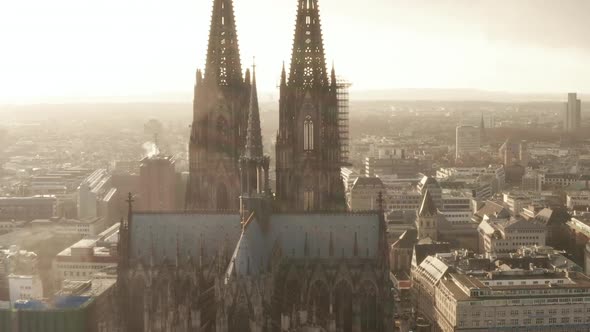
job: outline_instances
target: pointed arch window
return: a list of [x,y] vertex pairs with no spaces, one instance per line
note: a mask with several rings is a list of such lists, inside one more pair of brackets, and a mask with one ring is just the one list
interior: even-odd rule
[[313,122],[311,118],[312,117],[308,115],[305,119],[304,124],[304,150],[307,151],[313,151],[314,147],[314,133]]
[[310,189],[309,189],[304,192],[304,211],[312,211],[314,208],[314,191]]
[[228,144],[229,139],[228,134],[229,134],[228,129],[228,124],[224,117],[223,116],[219,116],[217,120],[216,128],[217,132],[217,142],[218,146],[222,149],[225,149],[227,144]]

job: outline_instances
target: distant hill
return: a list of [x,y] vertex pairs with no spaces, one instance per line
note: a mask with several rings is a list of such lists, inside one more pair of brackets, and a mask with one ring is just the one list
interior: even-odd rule
[[[491,91],[472,89],[394,89],[372,90],[356,90],[350,90],[350,99],[354,101],[477,101],[507,103],[534,102],[565,102],[567,98],[567,92],[559,93],[515,93],[499,91]],[[28,102],[17,102],[16,105],[37,104],[80,104],[125,103],[192,103],[193,97],[192,92],[186,91],[177,91],[179,92],[159,93],[142,95],[102,96],[84,97],[42,98]],[[278,103],[278,90],[274,91],[259,91],[259,99],[261,103]],[[590,94],[578,94],[582,101],[590,101]],[[0,103],[0,112],[12,103]]]
[[[558,102],[567,100],[567,92],[561,93],[516,93],[497,91],[491,91],[472,89],[389,89],[385,90],[351,91],[350,98],[356,100],[422,100],[445,101],[480,101],[503,102]],[[590,95],[580,94],[582,100],[590,100]]]

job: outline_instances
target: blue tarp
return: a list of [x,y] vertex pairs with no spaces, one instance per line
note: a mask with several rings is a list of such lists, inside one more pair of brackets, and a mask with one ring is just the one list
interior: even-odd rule
[[27,310],[43,310],[47,308],[46,304],[40,301],[30,300],[24,300],[20,301],[16,301],[14,304],[14,309]]
[[65,296],[63,297],[56,297],[54,300],[54,307],[57,309],[69,309],[78,308],[83,305],[91,299],[91,297],[87,296]]

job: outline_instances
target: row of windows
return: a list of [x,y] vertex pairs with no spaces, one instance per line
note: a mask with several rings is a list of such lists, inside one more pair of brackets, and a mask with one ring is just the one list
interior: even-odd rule
[[66,277],[70,276],[73,277],[75,276],[78,277],[82,276],[83,277],[90,276],[94,273],[88,272],[90,273],[76,271],[76,272],[63,271],[65,272],[63,273],[64,277]]
[[539,233],[545,233],[545,230],[543,229],[539,229],[541,230],[518,230],[510,232],[511,233],[516,234],[516,233],[521,234],[528,233],[526,234],[535,233],[541,234]]
[[388,210],[414,210],[420,208],[416,205],[387,205]]
[[[585,318],[577,316],[572,318],[568,317],[563,317],[559,318],[553,317],[547,319],[543,318],[539,318],[531,319],[533,318],[519,319],[512,319],[508,320],[504,319],[500,319],[496,321],[496,326],[508,326],[531,325],[553,324],[562,323],[560,324],[578,323],[576,324],[587,322],[585,323],[590,323],[590,316]],[[471,326],[477,327],[482,326],[493,326],[494,320],[471,320]],[[458,325],[462,327],[467,325],[465,321],[460,321]]]
[[[534,311],[530,309],[521,310],[523,315],[533,315],[533,311],[535,315],[543,315],[547,314],[552,315],[557,315],[558,311],[557,309],[548,309],[546,313],[544,310],[540,309]],[[584,308],[575,308],[571,311],[570,308],[564,308],[559,311],[563,315],[568,315],[572,312],[575,314],[581,314],[584,312]],[[512,316],[518,316],[521,312],[518,310],[510,310],[509,314]],[[502,317],[506,316],[507,311],[497,311],[497,316]],[[480,317],[481,313],[480,311],[471,312],[473,317]],[[486,316],[493,316],[493,311],[484,312]],[[590,314],[590,307],[585,310]]]
[[537,245],[540,243],[536,242],[511,242],[501,241],[497,241],[496,246],[511,246],[509,247],[517,246],[530,246]]
[[470,215],[470,213],[464,213],[462,214],[445,214],[444,213],[445,217],[450,218],[459,217],[463,218],[464,217],[469,217]]
[[60,228],[63,230],[78,230],[82,229],[87,230],[91,227],[88,225],[74,225],[72,226],[61,226]]
[[539,236],[511,236],[507,238],[509,239],[524,240],[538,240],[539,238]]
[[[545,295],[552,294],[556,295],[561,294],[577,294],[584,293],[588,292],[588,289],[575,288],[575,289],[570,288],[568,289],[547,289],[533,290],[529,289],[509,290],[492,291],[491,294],[495,296],[518,295]],[[536,299],[534,304],[551,303],[557,303],[558,299]],[[559,299],[559,303],[570,303],[582,302],[582,299],[575,299],[565,298],[563,299]],[[536,280],[533,284],[538,283]]]
[[[500,281],[493,284],[497,286],[508,285],[515,285],[515,282],[513,281],[509,281],[506,283]],[[557,284],[563,284],[564,282],[564,280],[557,280]],[[527,283],[526,281],[522,281],[521,280],[520,285],[527,285]],[[551,282],[550,280],[546,280],[545,279],[544,284],[550,284]],[[532,284],[534,285],[538,285],[539,283],[539,281],[533,281]],[[484,285],[489,286],[490,284],[490,282],[484,282]]]
[[92,269],[96,270],[97,269],[101,269],[107,266],[108,266],[108,264],[96,265],[79,265],[61,264],[57,264],[57,268],[62,269],[86,269],[84,270]]

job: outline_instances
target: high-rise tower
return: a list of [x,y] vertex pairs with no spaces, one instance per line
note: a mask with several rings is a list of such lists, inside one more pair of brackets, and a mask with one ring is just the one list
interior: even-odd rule
[[333,68],[329,79],[325,58],[318,4],[318,0],[299,0],[293,50],[289,78],[284,67],[281,75],[279,117],[279,130],[277,135],[276,152],[277,162],[276,166],[277,196],[279,206],[284,210],[340,210],[345,208],[344,190],[340,172],[340,140],[338,124],[338,107],[336,75]]
[[487,141],[487,137],[485,125],[484,116],[482,112],[481,119],[479,128],[480,130],[480,144],[486,143]]
[[577,131],[581,126],[581,101],[577,97],[577,93],[568,93],[568,101],[565,107],[564,114],[564,122],[563,120],[564,131],[570,133]]
[[197,69],[193,111],[194,117],[189,147],[190,176],[186,198],[186,209],[238,210],[240,191],[239,168],[239,159],[243,152],[246,133],[250,86],[249,72],[243,80],[235,20],[232,0],[214,0],[206,64],[204,73]]
[[466,157],[479,157],[481,145],[481,128],[473,126],[457,126],[456,129],[456,160],[462,159]]

